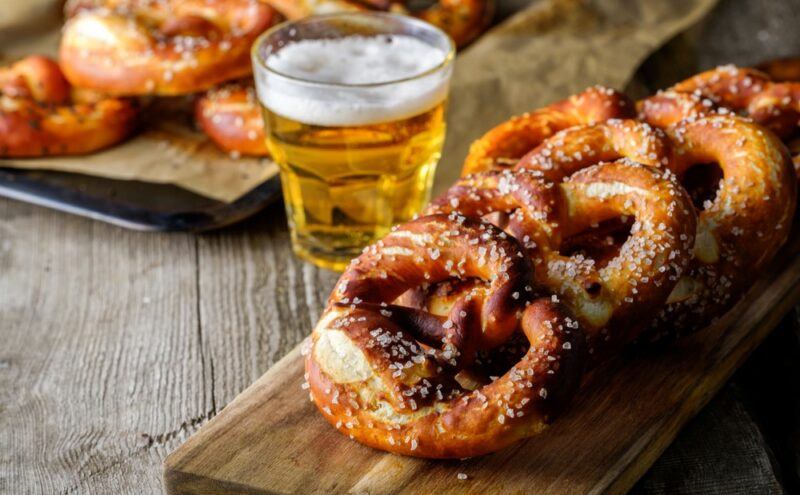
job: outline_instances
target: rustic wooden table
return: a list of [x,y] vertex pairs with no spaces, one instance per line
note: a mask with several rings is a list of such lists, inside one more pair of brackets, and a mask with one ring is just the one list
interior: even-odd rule
[[[317,318],[336,275],[301,262],[291,254],[282,205],[274,205],[252,220],[221,232],[203,235],[139,233],[9,200],[0,200],[0,493],[158,493],[160,489],[163,458],[304,337]],[[643,493],[761,493],[798,490],[800,355],[796,320],[790,318],[758,351],[717,398],[684,431],[635,489]],[[799,2],[755,2],[724,0],[703,24],[677,39],[643,67],[639,81],[658,80],[662,69],[687,41],[701,39],[710,46],[693,64],[705,68],[724,58],[741,64],[800,51],[796,26],[800,16]]]

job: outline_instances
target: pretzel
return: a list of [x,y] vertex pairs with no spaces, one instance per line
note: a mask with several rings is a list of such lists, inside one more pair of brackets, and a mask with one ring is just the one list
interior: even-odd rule
[[[701,116],[715,106],[697,95],[675,92],[666,92],[645,101],[639,108],[659,126],[674,120],[679,122],[666,127],[666,134],[643,123],[613,120],[591,126],[574,127],[552,137],[520,160],[517,167],[531,170],[552,180],[559,180],[599,161],[625,157],[647,164],[669,169],[686,183],[692,179],[690,171],[696,164],[719,163],[725,179],[718,187],[709,177],[689,188],[698,211],[698,229],[694,249],[695,259],[670,295],[668,304],[659,311],[660,321],[653,324],[659,328],[657,339],[702,328],[732,306],[766,260],[770,259],[786,239],[794,202],[794,186],[787,183],[783,148],[773,134],[762,127],[732,115]],[[743,243],[737,234],[751,240]],[[764,188],[763,194],[758,194],[758,187]]]
[[685,182],[696,165],[718,163],[723,177],[714,193],[698,205],[698,220],[693,262],[668,298],[668,304],[660,310],[652,326],[651,339],[670,337],[703,328],[733,306],[788,237],[796,202],[796,183],[788,154],[776,136],[761,126],[736,116],[718,115],[686,120],[666,130],[676,149],[672,170]]
[[250,48],[256,37],[279,19],[270,7],[255,0],[76,0],[67,4],[66,12],[70,17],[64,27],[60,50],[60,57],[65,76],[75,85],[118,95],[140,95],[144,94],[175,95],[201,91],[225,81],[251,74]]
[[57,63],[43,56],[30,56],[6,68],[0,68],[0,157],[28,157],[85,154],[116,144],[127,137],[134,130],[137,110],[131,101],[111,98],[92,96],[74,91],[64,77]]
[[462,47],[479,36],[490,25],[494,12],[494,4],[492,0],[438,0],[423,8],[414,8],[414,1],[397,0],[264,0],[288,19],[293,20],[309,17],[313,15],[374,10],[379,11],[388,11],[410,15],[426,21],[440,28],[450,36],[458,47]]
[[557,132],[576,125],[591,124],[613,118],[629,118],[635,115],[634,105],[626,96],[614,90],[597,86],[538,110],[518,116],[493,128],[472,144],[464,164],[462,175],[467,175],[487,170],[512,166],[526,153]]
[[[703,107],[707,107],[709,111],[698,113],[703,114],[713,113],[713,106],[722,107],[751,118],[756,122],[767,127],[782,138],[788,138],[797,132],[800,119],[800,82],[774,82],[765,74],[757,70],[727,65],[701,73],[675,85],[669,91],[673,93],[690,93],[701,99]],[[675,124],[685,115],[670,105],[665,106],[653,105],[651,99],[660,97],[657,95],[640,103],[643,118],[649,122],[662,126]],[[711,104],[703,99],[710,100]]]
[[623,120],[612,119],[597,124],[577,126],[561,131],[545,141],[520,159],[515,168],[522,169],[536,170],[544,177],[558,182],[580,170],[594,164],[626,158],[638,163],[657,167],[670,165],[672,158],[672,150],[666,135],[659,129],[655,129],[646,123],[628,119]]
[[[540,432],[575,393],[584,364],[584,335],[561,306],[546,298],[533,300],[531,266],[517,242],[492,225],[453,214],[425,216],[405,224],[368,249],[350,265],[340,279],[304,353],[309,394],[327,420],[340,431],[369,446],[405,455],[439,458],[462,458],[488,453]],[[465,294],[444,318],[391,303],[404,292],[423,284],[470,277],[485,281],[485,288]],[[500,377],[493,380],[478,375],[470,366],[476,360],[476,351],[496,348],[511,339],[520,329],[531,345],[523,357]]]
[[234,155],[265,156],[270,155],[266,143],[263,119],[252,84],[233,83],[209,90],[195,102],[195,118],[201,129],[222,149]]
[[[521,241],[533,263],[537,285],[559,295],[587,333],[589,351],[597,360],[634,339],[646,326],[648,319],[666,300],[670,292],[689,263],[695,227],[695,216],[690,200],[671,173],[623,159],[615,162],[603,163],[577,172],[562,183],[552,183],[533,170],[491,171],[463,178],[430,206],[425,213],[457,211],[466,216],[481,216],[498,212],[509,214],[507,231]],[[564,254],[564,248],[570,238],[601,222],[627,215],[635,219],[628,238],[611,255],[598,261],[588,257],[582,252]]]

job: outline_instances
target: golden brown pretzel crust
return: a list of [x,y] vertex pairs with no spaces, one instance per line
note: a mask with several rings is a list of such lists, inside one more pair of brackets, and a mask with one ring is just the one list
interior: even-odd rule
[[719,115],[687,120],[666,130],[676,148],[673,170],[681,178],[696,164],[718,163],[724,177],[714,198],[707,201],[698,212],[698,222],[694,252],[694,260],[653,323],[654,338],[667,337],[703,328],[734,305],[768,261],[772,259],[788,237],[796,203],[796,181],[788,153],[776,136],[763,127],[739,117]]
[[[539,432],[576,392],[584,361],[583,335],[561,307],[548,299],[532,300],[531,266],[517,242],[491,225],[454,214],[426,216],[403,225],[356,259],[341,277],[306,351],[306,375],[312,399],[334,427],[363,443],[392,452],[421,457],[464,458],[491,452]],[[403,293],[417,285],[473,276],[487,282],[488,288],[463,297],[444,318],[390,304]],[[478,349],[493,349],[507,341],[520,328],[530,343],[529,351],[501,377],[475,388],[471,367]]]
[[674,93],[692,94],[702,103],[690,109],[686,99],[682,99],[683,106],[665,103],[662,92],[639,103],[641,117],[652,124],[662,127],[675,124],[684,118],[714,113],[715,107],[727,109],[751,118],[756,122],[767,127],[783,139],[796,134],[800,125],[800,82],[773,82],[766,73],[754,69],[737,67],[730,65],[704,72],[679,83],[667,91],[673,95],[666,98],[674,100],[679,99]]
[[515,165],[518,159],[557,132],[576,125],[591,124],[614,118],[630,118],[635,116],[634,105],[626,96],[614,90],[597,86],[538,110],[515,117],[493,128],[472,144],[462,170],[462,176],[496,168],[505,168]]
[[[566,182],[558,184],[545,180],[535,170],[492,171],[463,178],[428,208],[427,212],[458,211],[467,216],[482,216],[496,212],[510,213],[507,231],[521,241],[534,265],[536,285],[558,295],[579,321],[587,334],[590,352],[598,360],[635,338],[646,327],[649,317],[663,305],[673,287],[691,260],[690,251],[694,237],[695,215],[689,198],[669,171],[663,171],[625,160],[590,167],[574,174]],[[630,236],[612,257],[601,264],[580,254],[565,255],[561,252],[566,239],[592,225],[622,215],[635,218]]]
[[31,56],[5,68],[0,68],[0,157],[26,157],[85,154],[113,145],[126,138],[134,130],[137,110],[131,101],[101,97],[88,101],[83,101],[79,94],[73,91],[55,62],[43,56]]
[[267,148],[263,120],[254,89],[252,84],[234,83],[210,90],[197,100],[195,106],[195,118],[201,129],[222,149],[231,153],[252,156],[268,156],[270,152]]
[[72,15],[65,25],[60,50],[60,60],[67,79],[76,86],[90,88],[116,95],[140,95],[144,94],[175,95],[206,90],[222,82],[251,74],[250,48],[255,38],[277,20],[275,12],[267,5],[253,0],[80,0],[68,6],[67,13]]

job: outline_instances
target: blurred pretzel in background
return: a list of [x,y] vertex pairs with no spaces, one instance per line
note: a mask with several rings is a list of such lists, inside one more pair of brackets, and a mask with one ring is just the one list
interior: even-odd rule
[[230,83],[208,91],[198,98],[195,105],[195,117],[199,126],[221,149],[234,155],[257,156],[266,156],[270,153],[267,148],[262,117],[253,85],[245,83]]
[[315,15],[354,11],[384,11],[404,14],[419,18],[440,28],[453,39],[457,47],[462,47],[475,39],[489,27],[494,14],[494,0],[438,0],[425,7],[414,8],[414,2],[403,0],[264,0],[289,20],[295,20]]
[[38,56],[30,56],[8,67],[0,68],[0,157],[27,157],[86,154],[114,145],[130,135],[136,124],[137,109],[132,101],[105,97],[88,92],[75,90],[65,78],[58,64],[49,58]]
[[[642,106],[645,121],[653,114],[652,126],[646,122],[614,119],[594,125],[576,126],[556,134],[521,158],[515,169],[530,170],[550,180],[561,181],[596,163],[622,158],[671,171],[682,183],[692,197],[699,218],[692,262],[667,300],[653,306],[659,315],[654,324],[660,337],[672,336],[702,328],[729,309],[739,298],[757,273],[786,240],[794,211],[795,187],[785,149],[775,135],[765,128],[732,115],[702,116],[709,112],[726,113],[694,94],[674,91],[662,93],[644,101]],[[597,245],[603,241],[596,236],[585,240]],[[609,237],[609,248],[614,244],[613,237]],[[647,113],[657,106],[658,112]],[[664,130],[657,128],[668,123]]]
[[206,90],[220,83],[251,74],[250,48],[256,37],[279,19],[272,7],[255,0],[70,0],[65,9],[68,19],[64,27],[60,50],[60,61],[67,79],[74,85],[117,95],[178,95]]

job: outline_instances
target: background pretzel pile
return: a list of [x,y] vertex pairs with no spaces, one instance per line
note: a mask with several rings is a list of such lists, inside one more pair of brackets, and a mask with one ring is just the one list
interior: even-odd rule
[[315,14],[365,10],[391,11],[416,16],[442,28],[462,47],[488,28],[493,12],[492,0],[442,0],[422,9],[415,9],[402,2],[386,2],[375,0],[326,0],[322,2],[301,0],[99,0],[68,0],[65,5],[65,23],[57,62],[36,55],[0,70],[0,157],[31,157],[90,153],[119,143],[136,131],[140,99],[146,98],[197,94],[194,114],[197,125],[223,150],[235,157],[240,155],[263,156],[268,155],[261,117],[251,78],[250,48],[259,35],[285,18],[295,19]]
[[471,146],[462,178],[411,222],[399,226],[353,261],[337,283],[327,308],[304,347],[307,389],[325,418],[341,432],[371,447],[419,457],[460,458],[488,453],[540,432],[567,404],[578,389],[584,371],[634,341],[668,339],[705,327],[735,304],[788,237],[795,209],[797,177],[786,145],[797,133],[800,116],[798,82],[774,81],[762,71],[723,67],[693,77],[636,104],[615,90],[598,87],[512,119],[491,130]]

